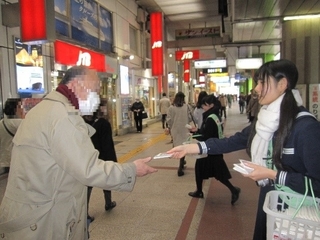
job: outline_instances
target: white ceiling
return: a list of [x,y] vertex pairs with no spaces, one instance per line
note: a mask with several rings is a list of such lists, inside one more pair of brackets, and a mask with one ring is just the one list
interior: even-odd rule
[[[237,48],[238,57],[245,57],[260,53],[271,54],[276,54],[280,51],[280,47],[282,27],[282,20],[284,16],[315,14],[320,14],[320,0],[227,0],[228,17],[223,18],[225,30],[221,35],[223,42],[209,41],[197,41],[202,44],[199,45],[202,49],[207,47],[212,49],[213,45],[218,44],[214,48],[223,51],[230,48]],[[220,26],[222,30],[222,18],[218,11],[219,0],[137,0],[136,3],[149,12],[159,11],[163,12],[168,32],[168,41],[174,41],[174,46],[181,48],[190,46],[186,41],[175,41],[174,34],[176,29],[186,29],[210,27]]]

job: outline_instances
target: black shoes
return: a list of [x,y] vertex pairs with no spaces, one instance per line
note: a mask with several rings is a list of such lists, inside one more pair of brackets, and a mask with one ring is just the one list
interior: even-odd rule
[[204,195],[202,191],[201,192],[197,191],[193,191],[195,192],[189,192],[188,195],[195,198],[204,198]]
[[231,203],[233,206],[238,199],[239,199],[239,195],[241,191],[242,190],[238,187],[235,187],[236,191],[237,192],[232,193]]
[[105,210],[108,211],[114,208],[115,206],[116,208],[116,203],[117,202],[113,201],[108,205],[105,205]]
[[178,170],[177,174],[179,177],[184,175],[184,172],[182,170]]
[[187,168],[186,167],[185,164],[186,166],[186,161],[184,159],[180,159],[180,161],[178,171],[177,173],[179,177],[184,175],[183,169]]
[[95,219],[95,218],[89,215],[87,215],[87,220],[91,220],[90,221],[91,224]]

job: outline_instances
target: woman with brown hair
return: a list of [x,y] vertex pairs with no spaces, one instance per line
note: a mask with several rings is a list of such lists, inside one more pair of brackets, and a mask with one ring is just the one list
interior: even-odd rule
[[[185,103],[185,97],[184,93],[180,92],[178,92],[175,96],[172,106],[169,107],[167,117],[167,122],[173,141],[173,146],[177,146],[183,144],[187,139],[189,135],[189,132],[187,128],[186,129],[186,124],[188,124],[192,121],[191,110],[189,106]],[[180,159],[180,163],[178,169],[178,173],[177,171],[178,176],[183,176],[184,174],[183,169],[185,164],[186,164],[185,160],[185,156]]]

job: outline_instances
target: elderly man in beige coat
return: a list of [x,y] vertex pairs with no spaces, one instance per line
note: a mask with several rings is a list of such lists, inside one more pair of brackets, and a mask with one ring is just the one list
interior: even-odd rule
[[140,159],[130,163],[120,164],[110,161],[103,161],[98,158],[99,153],[94,147],[89,136],[87,126],[80,115],[89,114],[95,111],[99,102],[97,93],[100,85],[96,72],[85,67],[81,66],[69,69],[56,90],[48,94],[41,102],[28,112],[25,119],[20,126],[13,140],[14,145],[12,153],[11,166],[7,187],[0,209],[0,235],[5,239],[55,239],[59,240],[72,239],[78,240],[87,239],[87,186],[97,187],[109,190],[130,191],[134,188],[136,176],[142,176],[157,171],[146,164],[151,158]]

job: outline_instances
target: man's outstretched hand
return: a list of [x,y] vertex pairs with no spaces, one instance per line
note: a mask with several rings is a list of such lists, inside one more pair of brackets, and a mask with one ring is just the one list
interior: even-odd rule
[[150,166],[146,164],[151,161],[152,158],[150,157],[147,158],[135,160],[133,163],[136,165],[136,175],[139,177],[145,176],[145,175],[153,173],[158,171],[157,169],[150,167]]

